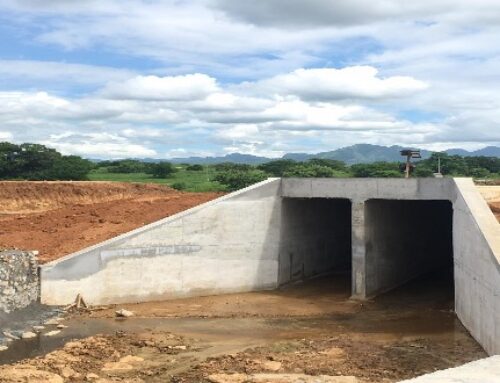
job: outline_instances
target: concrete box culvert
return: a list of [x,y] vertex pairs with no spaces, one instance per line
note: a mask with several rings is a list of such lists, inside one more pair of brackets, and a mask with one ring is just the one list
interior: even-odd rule
[[[136,230],[43,266],[41,272],[41,300],[48,304],[68,304],[80,293],[92,304],[135,302],[191,296],[272,289],[293,278],[309,276],[334,269],[350,256],[352,275],[352,296],[362,299],[395,286],[428,269],[434,263],[424,253],[430,251],[450,255],[450,229],[433,233],[430,227],[449,227],[452,205],[452,249],[454,268],[456,313],[463,324],[490,354],[500,353],[500,225],[470,179],[271,179]],[[393,224],[409,216],[417,216],[421,235],[427,239],[427,248],[420,244],[410,251],[405,250],[414,237],[409,225]],[[392,241],[399,246],[383,247],[389,242],[384,228],[373,231],[370,227],[378,221],[386,223],[405,238]],[[291,231],[308,242],[304,244],[290,238]],[[426,227],[423,223],[431,220],[440,223]],[[307,227],[294,223],[302,220],[310,223]],[[411,267],[403,266],[412,254]],[[350,240],[350,253],[344,249]],[[314,257],[306,257],[306,252],[312,252]],[[309,216],[315,212],[319,219]],[[430,205],[418,205],[423,201]],[[386,210],[391,213],[377,213]]]

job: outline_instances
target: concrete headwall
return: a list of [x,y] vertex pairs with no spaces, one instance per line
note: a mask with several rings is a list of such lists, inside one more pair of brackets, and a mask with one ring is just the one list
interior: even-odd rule
[[73,301],[79,292],[90,304],[97,304],[144,301],[187,296],[276,288],[278,281],[278,241],[281,215],[279,194],[280,179],[266,181],[241,191],[228,195],[118,237],[43,266],[41,270],[42,286],[42,304],[64,304]]
[[38,300],[39,296],[39,289],[38,266],[36,258],[33,253],[16,250],[8,250],[4,251],[0,251],[0,312],[8,313],[14,310],[26,307],[31,303]]

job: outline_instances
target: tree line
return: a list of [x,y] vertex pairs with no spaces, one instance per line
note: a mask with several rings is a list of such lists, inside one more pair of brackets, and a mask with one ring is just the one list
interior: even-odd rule
[[[389,177],[398,178],[404,176],[404,162],[379,162],[348,165],[338,160],[314,158],[303,162],[285,159],[279,159],[256,166],[232,163],[222,163],[214,165],[185,164],[175,165],[165,161],[157,162],[149,162],[131,159],[93,162],[74,155],[67,156],[43,145],[28,143],[18,145],[1,141],[0,146],[0,179],[53,180],[86,180],[90,171],[98,171],[114,174],[144,173],[154,178],[170,178],[180,167],[190,173],[204,171],[208,165],[213,171],[212,181],[224,186],[228,190],[236,190],[271,177],[315,177],[319,178],[332,177],[339,178],[362,177]],[[500,157],[464,157],[442,153],[433,153],[429,158],[415,162],[411,172],[413,177],[433,177],[440,162],[442,174],[446,176],[461,176],[479,178],[500,178]]]
[[88,174],[93,167],[93,162],[74,155],[65,156],[55,150],[39,144],[26,143],[18,145],[6,142],[0,142],[0,179],[45,180],[85,180]]

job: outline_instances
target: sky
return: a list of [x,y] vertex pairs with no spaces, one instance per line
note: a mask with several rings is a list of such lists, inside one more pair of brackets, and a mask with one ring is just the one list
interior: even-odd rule
[[251,0],[1,0],[0,5],[0,140],[18,143],[34,142],[88,158],[161,158],[221,155],[236,152],[277,158],[288,152],[323,152],[358,143],[409,146],[434,150],[453,148],[477,149],[500,143],[500,0]]

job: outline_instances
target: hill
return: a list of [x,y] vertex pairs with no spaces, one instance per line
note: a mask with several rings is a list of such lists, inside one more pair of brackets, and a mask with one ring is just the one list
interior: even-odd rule
[[[393,162],[403,161],[399,151],[407,147],[394,145],[389,147],[385,146],[368,144],[358,144],[331,151],[315,153],[287,153],[281,158],[299,161],[306,161],[313,158],[332,159],[342,161],[350,165],[360,163],[371,163],[380,161]],[[176,163],[186,163],[207,165],[228,162],[255,165],[261,164],[276,159],[238,153],[232,153],[224,156],[212,157],[199,157],[173,158],[168,161]],[[500,147],[491,146],[471,152],[463,149],[452,149],[445,151],[447,154],[465,156],[479,156],[500,157]],[[422,158],[425,159],[431,155],[432,151],[422,150]]]

